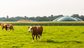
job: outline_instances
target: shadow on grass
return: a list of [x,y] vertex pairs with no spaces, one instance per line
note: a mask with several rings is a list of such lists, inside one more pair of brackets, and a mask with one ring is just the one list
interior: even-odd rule
[[49,39],[45,41],[40,41],[42,42],[53,43],[64,43],[64,41],[59,41],[49,40]]
[[84,32],[81,33],[84,34]]
[[84,43],[81,41],[59,41],[49,40],[49,39],[45,41],[40,41],[42,42],[53,43]]
[[65,42],[69,42],[80,43],[84,43],[81,41],[67,41]]
[[12,48],[21,48],[18,46],[12,46]]

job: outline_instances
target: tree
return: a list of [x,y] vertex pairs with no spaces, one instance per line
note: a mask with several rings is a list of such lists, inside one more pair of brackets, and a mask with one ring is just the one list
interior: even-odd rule
[[80,18],[79,15],[80,14],[74,14],[70,17],[75,17]]
[[80,18],[81,19],[84,21],[84,15],[81,15]]

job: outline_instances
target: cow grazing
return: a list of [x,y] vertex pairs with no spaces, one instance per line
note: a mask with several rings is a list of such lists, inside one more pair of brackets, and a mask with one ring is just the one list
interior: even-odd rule
[[13,25],[11,24],[7,24],[1,23],[3,24],[0,24],[2,28],[2,30],[5,29],[6,31],[9,30],[14,30]]
[[38,37],[40,40],[40,36],[42,36],[43,28],[42,26],[31,26],[27,28],[30,29],[28,31],[32,33],[32,37],[34,41],[34,37],[36,36],[36,41]]

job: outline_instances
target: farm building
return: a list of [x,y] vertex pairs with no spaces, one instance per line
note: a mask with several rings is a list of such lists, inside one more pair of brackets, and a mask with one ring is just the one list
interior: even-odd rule
[[82,19],[70,17],[71,16],[66,16],[62,17],[59,17],[53,20],[54,21],[82,21]]

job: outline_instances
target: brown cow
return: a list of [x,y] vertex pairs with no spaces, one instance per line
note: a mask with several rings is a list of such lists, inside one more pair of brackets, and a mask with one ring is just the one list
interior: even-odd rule
[[40,36],[42,36],[43,28],[42,26],[32,26],[28,27],[30,29],[27,31],[32,32],[32,37],[34,41],[34,37],[36,36],[36,41],[38,37],[40,40]]
[[3,31],[3,29],[8,30],[14,30],[13,25],[11,24],[6,24],[2,23],[0,24],[2,28]]

